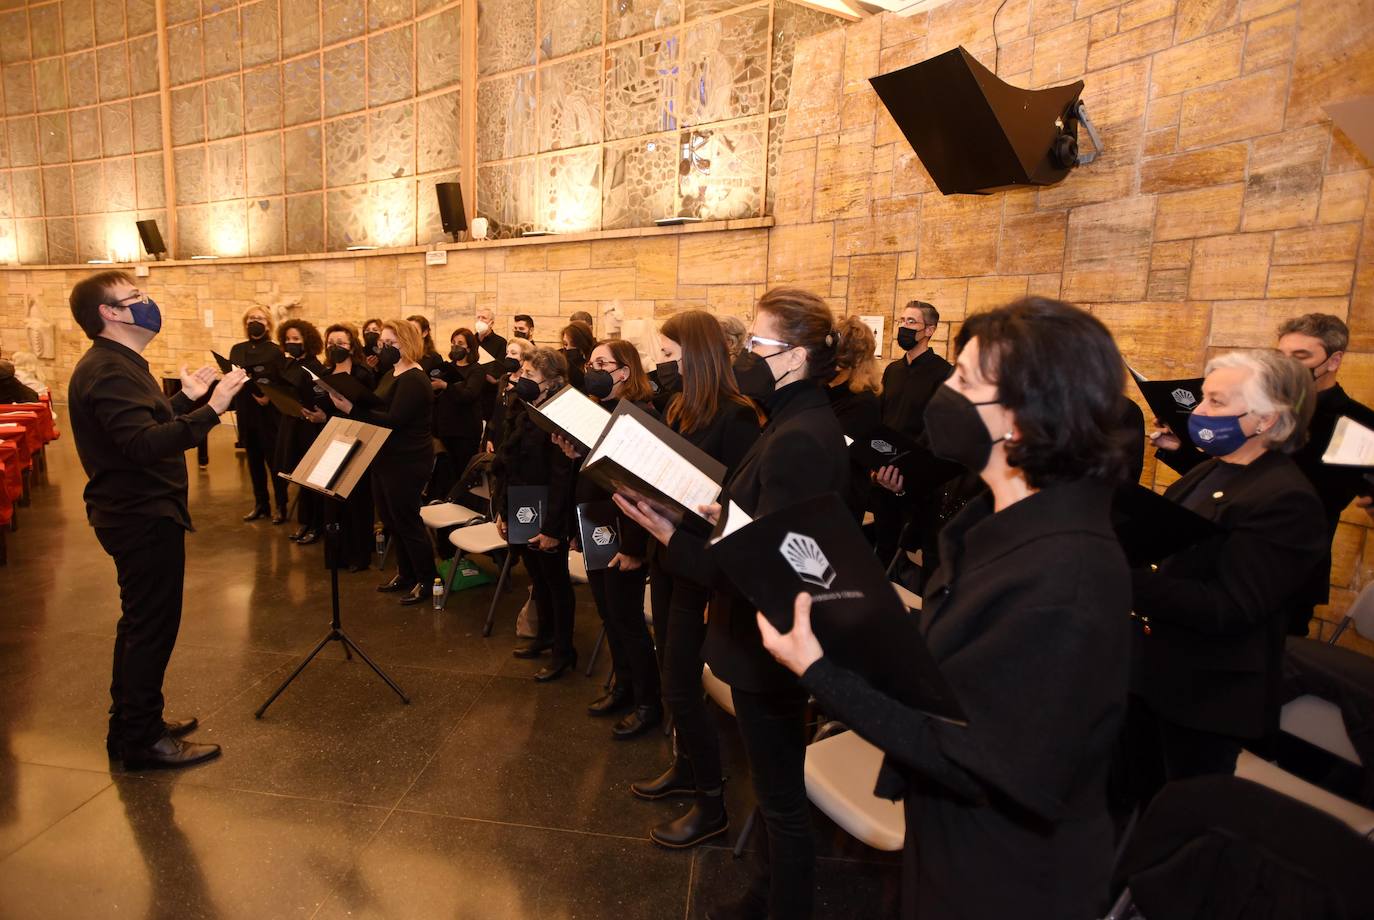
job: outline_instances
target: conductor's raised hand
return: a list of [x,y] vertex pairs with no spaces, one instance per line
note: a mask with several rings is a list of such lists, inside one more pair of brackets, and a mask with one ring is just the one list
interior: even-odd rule
[[763,645],[778,662],[799,676],[824,655],[824,651],[811,629],[810,617],[812,600],[807,592],[797,594],[794,603],[794,622],[790,633],[780,633],[760,612],[756,614]]
[[230,407],[233,399],[246,383],[247,375],[243,369],[236,367],[222,378],[211,394],[208,403],[216,413],[222,415]]
[[902,494],[904,490],[904,477],[896,466],[882,466],[873,473],[873,481],[881,487],[895,494]]
[[667,546],[676,530],[676,524],[642,499],[636,500],[618,491],[612,498],[622,512],[662,544]]
[[560,449],[565,456],[574,461],[580,460],[583,454],[574,443],[568,439],[556,434],[551,434],[551,442]]
[[207,365],[194,372],[189,372],[185,364],[178,369],[183,391],[187,397],[193,401],[198,400],[205,394],[216,379],[216,371]]
[[353,402],[347,398],[330,391],[328,395],[336,407],[344,414],[350,414],[354,406]]

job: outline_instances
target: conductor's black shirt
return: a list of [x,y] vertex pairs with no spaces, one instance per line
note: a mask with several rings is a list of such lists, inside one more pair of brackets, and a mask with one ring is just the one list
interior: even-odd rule
[[904,356],[888,365],[883,374],[882,393],[882,425],[916,437],[924,433],[924,410],[929,400],[951,373],[951,364],[929,349],[909,363]]
[[187,502],[187,477],[184,452],[198,444],[219,421],[219,415],[208,405],[192,409],[192,402],[181,392],[169,400],[149,370],[148,362],[138,353],[109,339],[98,337],[76,365],[68,389],[70,423],[79,457],[89,480],[84,492],[89,522],[95,527],[125,526],[134,518],[168,517],[186,529],[192,528]]

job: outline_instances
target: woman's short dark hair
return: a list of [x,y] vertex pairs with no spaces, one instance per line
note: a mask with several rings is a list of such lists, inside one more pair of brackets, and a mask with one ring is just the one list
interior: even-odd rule
[[1050,298],[1028,297],[991,311],[973,314],[964,321],[955,342],[959,352],[974,338],[978,339],[980,371],[987,380],[996,383],[999,404],[1014,413],[1020,438],[1007,444],[1008,464],[1022,469],[1030,485],[1037,488],[1087,477],[1118,481],[1126,478],[1129,434],[1121,429],[1119,418],[1125,375],[1123,360],[1110,333],[1102,322],[1080,308]]
[[318,356],[323,350],[323,338],[315,325],[306,320],[298,318],[293,318],[280,323],[277,329],[277,342],[284,346],[286,342],[286,333],[293,328],[299,331],[302,337],[305,349],[307,355]]
[[362,362],[365,357],[357,329],[348,323],[335,323],[327,327],[324,333],[324,338],[327,342],[329,336],[336,332],[343,332],[348,336],[349,344],[350,359],[356,362]]
[[74,319],[89,339],[93,340],[99,336],[104,328],[105,321],[99,313],[99,306],[109,303],[109,293],[111,288],[121,283],[136,285],[135,279],[126,272],[119,270],[109,270],[93,274],[76,283],[70,292],[69,304]]
[[590,357],[592,351],[596,346],[595,336],[590,326],[579,321],[572,321],[562,329],[561,336],[566,337],[572,347],[578,350],[584,364]]
[[778,287],[765,292],[757,303],[757,310],[773,315],[784,341],[795,347],[805,347],[807,354],[807,376],[812,379],[829,380],[835,373],[839,337],[834,331],[834,315],[828,304],[814,293],[797,288]]
[[627,379],[622,385],[620,397],[637,403],[650,401],[653,396],[652,386],[643,366],[637,347],[631,342],[621,339],[612,339],[599,343],[599,347],[606,347],[616,362],[629,371]]
[[461,338],[463,345],[467,350],[473,364],[480,363],[479,348],[479,342],[475,333],[467,327],[460,327],[452,332],[450,336],[450,343],[452,348],[455,338]]
[[523,360],[536,370],[548,385],[550,393],[556,391],[565,385],[568,379],[568,365],[565,357],[561,352],[549,347],[537,347]]

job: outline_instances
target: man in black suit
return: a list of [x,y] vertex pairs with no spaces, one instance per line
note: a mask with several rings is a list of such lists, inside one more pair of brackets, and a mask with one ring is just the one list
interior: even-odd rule
[[1337,421],[1343,416],[1374,429],[1374,411],[1348,395],[1336,379],[1349,342],[1349,331],[1346,323],[1335,315],[1311,313],[1285,321],[1278,329],[1278,349],[1308,368],[1313,378],[1316,395],[1314,411],[1306,443],[1293,455],[1293,459],[1312,484],[1323,504],[1328,534],[1328,551],[1325,563],[1315,575],[1304,597],[1290,610],[1288,633],[1299,637],[1307,634],[1313,606],[1329,602],[1330,559],[1329,544],[1334,537],[1342,513],[1357,496],[1370,494],[1371,487],[1360,468],[1326,465],[1321,459],[1330,443]]
[[477,359],[481,365],[485,376],[485,381],[480,400],[481,419],[489,424],[494,413],[498,396],[497,387],[503,371],[503,364],[508,341],[494,330],[495,312],[489,307],[481,307],[476,311],[474,328],[478,341],[481,354]]

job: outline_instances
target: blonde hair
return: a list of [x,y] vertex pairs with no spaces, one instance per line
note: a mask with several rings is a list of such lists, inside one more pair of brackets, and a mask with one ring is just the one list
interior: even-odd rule
[[850,375],[846,385],[850,391],[856,393],[871,392],[880,393],[882,371],[875,356],[876,339],[871,328],[854,316],[847,316],[840,320],[835,330],[839,338],[836,360],[838,370],[848,370]]
[[273,323],[273,317],[272,312],[269,308],[254,304],[243,312],[241,319],[241,324],[246,328],[250,316],[257,314],[261,315],[266,318],[264,323],[270,333]]
[[507,339],[507,351],[508,355],[511,348],[515,348],[518,353],[518,360],[523,361],[527,360],[535,350],[536,346],[528,339],[516,338]]
[[418,325],[406,319],[395,319],[382,322],[382,330],[389,330],[395,335],[402,358],[407,361],[414,363],[418,363],[425,353],[424,340]]
[[1233,351],[1218,356],[1206,363],[1205,374],[1210,375],[1215,369],[1238,368],[1249,372],[1241,384],[1241,393],[1249,410],[1260,415],[1273,413],[1276,417],[1275,424],[1258,436],[1279,453],[1293,453],[1304,445],[1315,405],[1314,385],[1310,371],[1296,360],[1274,349],[1261,349],[1250,351]]

